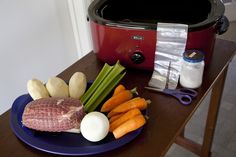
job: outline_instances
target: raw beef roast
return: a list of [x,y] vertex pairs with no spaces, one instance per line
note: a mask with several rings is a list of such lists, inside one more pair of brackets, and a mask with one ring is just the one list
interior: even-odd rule
[[58,132],[79,132],[80,127],[80,123],[85,114],[85,112],[83,106],[80,101],[80,100],[72,98],[43,98],[41,99],[35,100],[27,104],[24,110],[22,117],[22,121],[23,125],[29,128],[41,131]]

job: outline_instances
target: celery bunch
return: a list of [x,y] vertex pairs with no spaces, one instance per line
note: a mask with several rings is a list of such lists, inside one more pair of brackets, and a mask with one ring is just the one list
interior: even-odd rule
[[98,106],[106,97],[125,75],[125,72],[122,72],[126,69],[121,65],[120,64],[118,60],[117,63],[113,66],[111,66],[106,63],[105,64],[100,72],[91,86],[84,94],[80,99],[84,106],[86,112],[91,112],[95,110]]

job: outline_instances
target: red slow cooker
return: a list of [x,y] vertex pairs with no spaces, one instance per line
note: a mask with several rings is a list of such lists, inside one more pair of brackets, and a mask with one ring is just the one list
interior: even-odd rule
[[93,42],[93,49],[99,59],[107,63],[114,64],[118,59],[124,65],[135,68],[151,70],[154,68],[154,63],[156,46],[156,42],[158,38],[156,30],[158,22],[171,23],[180,23],[188,25],[188,31],[186,49],[195,49],[203,51],[205,54],[205,59],[206,65],[209,63],[212,55],[216,34],[221,34],[227,31],[229,24],[228,20],[224,15],[224,4],[219,0],[180,0],[176,1],[152,0],[94,0],[89,7],[88,14],[90,22]]

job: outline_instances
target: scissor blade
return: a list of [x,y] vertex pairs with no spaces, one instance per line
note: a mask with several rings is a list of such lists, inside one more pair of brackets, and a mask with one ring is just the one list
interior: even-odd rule
[[146,87],[143,88],[153,91],[162,92],[165,90],[163,89],[151,87],[146,86]]

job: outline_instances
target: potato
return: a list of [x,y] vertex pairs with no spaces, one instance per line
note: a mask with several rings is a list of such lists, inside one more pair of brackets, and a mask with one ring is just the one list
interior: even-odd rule
[[39,80],[36,79],[32,79],[28,81],[27,84],[27,88],[28,92],[32,98],[34,100],[42,98],[46,98],[49,97],[49,94],[46,88],[43,83]]
[[70,97],[79,99],[84,93],[86,89],[87,83],[86,77],[84,73],[80,72],[75,72],[71,77],[69,81],[69,93]]
[[46,84],[46,87],[48,91],[50,96],[53,97],[69,97],[69,88],[67,84],[66,85],[65,81],[60,78],[56,77],[51,77]]

